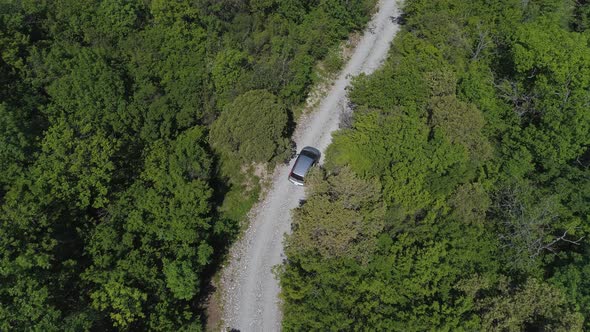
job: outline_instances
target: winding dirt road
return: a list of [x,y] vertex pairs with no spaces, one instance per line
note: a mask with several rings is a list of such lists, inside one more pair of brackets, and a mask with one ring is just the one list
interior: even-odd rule
[[[221,280],[224,330],[255,331],[279,331],[281,327],[281,317],[279,294],[280,290],[278,282],[271,271],[272,267],[283,262],[283,242],[284,234],[290,231],[291,219],[290,211],[298,206],[300,200],[304,198],[304,190],[287,181],[288,172],[294,161],[290,165],[278,167],[275,171],[271,187],[264,200],[258,203],[250,213],[250,224],[243,236],[230,250],[230,262],[223,270]],[[307,145],[313,146],[324,152],[331,141],[332,132],[338,129],[340,116],[347,103],[345,88],[349,85],[351,77],[362,73],[370,74],[385,60],[391,43],[399,28],[392,18],[398,16],[398,5],[396,0],[380,0],[378,12],[374,16],[348,63],[318,108],[300,121],[296,129],[294,137],[298,150]]]

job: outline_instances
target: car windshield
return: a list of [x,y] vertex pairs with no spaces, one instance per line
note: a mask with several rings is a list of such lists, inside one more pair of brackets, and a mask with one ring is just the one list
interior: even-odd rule
[[301,151],[301,155],[302,155],[306,156],[312,159],[313,160],[315,160],[317,156],[311,152],[310,151],[303,150]]
[[294,173],[293,174],[292,172],[291,177],[299,181],[304,181],[303,177],[298,175]]

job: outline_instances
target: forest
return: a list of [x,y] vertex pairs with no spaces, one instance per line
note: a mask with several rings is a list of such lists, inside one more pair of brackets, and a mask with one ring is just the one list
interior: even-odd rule
[[318,61],[324,61],[326,70],[337,71],[342,64],[337,47],[353,31],[363,29],[375,5],[375,0],[205,0],[179,1],[157,0],[9,0],[0,2],[0,331],[199,331],[205,328],[204,302],[210,280],[241,228],[246,213],[257,199],[261,189],[248,167],[257,164],[272,166],[289,159],[294,151],[291,139],[295,118],[312,85],[320,79],[316,69]]
[[[376,0],[41,0],[8,0],[0,3],[0,331],[200,331],[206,329],[205,301],[210,282],[230,246],[243,229],[245,216],[262,190],[252,169],[256,165],[273,166],[287,161],[295,151],[290,137],[309,90],[321,79],[317,63],[331,73],[340,70],[339,44],[355,31],[364,30]],[[285,331],[590,331],[590,2],[581,0],[404,0],[402,25],[385,64],[375,74],[356,77],[349,95],[355,114],[335,135],[323,166],[314,168],[306,182],[307,198],[293,213],[292,234],[285,239],[286,264],[279,269]]]
[[338,131],[328,150],[324,167],[314,170],[308,184],[306,201],[294,211],[293,231],[286,241],[287,264],[280,270],[285,331],[590,331],[590,3],[586,1],[552,0],[406,0],[399,21],[403,24],[384,66],[374,74],[357,76],[349,95],[355,111],[350,125]]

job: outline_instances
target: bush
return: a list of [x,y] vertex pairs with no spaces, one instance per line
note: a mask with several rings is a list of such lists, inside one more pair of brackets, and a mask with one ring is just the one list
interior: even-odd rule
[[224,110],[217,120],[211,125],[210,140],[212,147],[224,156],[230,158],[235,157],[244,162],[264,162],[284,160],[291,155],[290,148],[291,144],[287,134],[288,112],[283,103],[278,100],[276,96],[265,90],[252,90],[238,97],[230,104]]

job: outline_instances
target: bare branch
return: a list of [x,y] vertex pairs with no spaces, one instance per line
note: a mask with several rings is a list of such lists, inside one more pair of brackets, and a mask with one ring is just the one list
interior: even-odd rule
[[569,243],[576,245],[580,245],[581,240],[585,237],[580,237],[579,239],[575,240],[571,240],[566,238],[567,234],[568,234],[568,230],[566,230],[562,235],[557,237],[551,242],[545,245],[541,246],[538,250],[538,252],[539,252],[543,250],[547,250],[553,253],[555,253],[556,252],[554,247],[553,246],[559,242],[561,241]]
[[481,29],[478,35],[478,39],[477,44],[475,48],[472,52],[472,55],[471,60],[476,60],[480,54],[485,48],[491,44],[493,43],[487,39],[489,31],[489,30],[485,29],[487,30],[481,31]]

